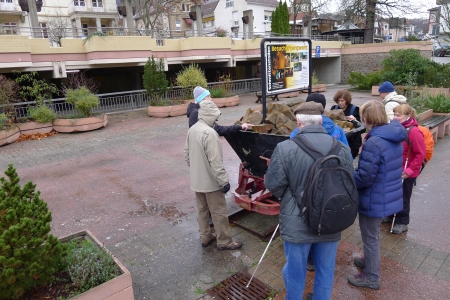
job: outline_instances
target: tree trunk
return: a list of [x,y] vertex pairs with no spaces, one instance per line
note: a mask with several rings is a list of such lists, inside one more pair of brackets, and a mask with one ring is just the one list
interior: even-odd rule
[[374,32],[375,12],[376,4],[376,0],[366,0],[366,26],[364,36],[364,42],[365,44],[369,43],[373,43]]

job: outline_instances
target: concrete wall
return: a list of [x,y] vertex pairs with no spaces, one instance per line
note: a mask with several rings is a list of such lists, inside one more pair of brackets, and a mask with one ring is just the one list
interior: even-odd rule
[[316,75],[320,82],[330,84],[336,84],[341,82],[341,70],[340,72],[341,64],[341,57],[325,57],[321,58],[312,58],[312,67],[314,72],[315,70]]

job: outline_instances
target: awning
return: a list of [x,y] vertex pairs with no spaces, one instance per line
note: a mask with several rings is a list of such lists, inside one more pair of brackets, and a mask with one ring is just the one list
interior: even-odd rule
[[212,17],[204,18],[202,19],[202,23],[208,22],[209,21],[213,21],[214,20],[214,16],[210,16]]
[[192,24],[192,20],[189,18],[183,18],[187,24],[191,25]]

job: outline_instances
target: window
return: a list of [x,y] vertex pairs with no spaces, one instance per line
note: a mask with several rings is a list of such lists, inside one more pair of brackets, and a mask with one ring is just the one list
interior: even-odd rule
[[83,31],[83,35],[86,36],[90,35],[89,34],[88,29],[88,24],[82,24]]
[[40,23],[40,25],[43,39],[44,38],[48,38],[48,30],[46,24],[47,23]]
[[103,7],[103,5],[102,0],[93,0],[92,3],[93,7]]
[[388,25],[384,25],[384,29],[388,29]]
[[106,25],[102,24],[101,26],[102,30],[102,32],[106,34]]
[[85,4],[85,1],[83,0],[74,0],[74,6],[83,6],[84,8]]
[[182,4],[182,11],[185,12],[189,12],[190,10],[190,5],[188,4]]
[[233,11],[232,13],[233,27],[239,26],[239,18],[238,13],[237,11]]
[[180,20],[176,20],[176,29],[177,31],[181,31],[181,24]]
[[269,22],[273,21],[272,20],[272,12],[268,11],[264,11],[264,21]]
[[226,8],[230,7],[234,7],[234,1],[230,0],[226,0]]
[[14,22],[7,22],[3,23],[0,23],[0,32],[3,34],[14,34],[14,35],[18,34],[18,28],[16,23]]

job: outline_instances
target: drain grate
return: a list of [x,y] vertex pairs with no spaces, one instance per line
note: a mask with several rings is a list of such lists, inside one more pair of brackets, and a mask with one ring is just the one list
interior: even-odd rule
[[252,276],[246,272],[242,271],[226,279],[217,285],[205,291],[215,299],[243,300],[251,300],[266,299],[269,295],[271,293],[272,289],[256,278],[254,277],[248,289],[245,288],[249,281]]

